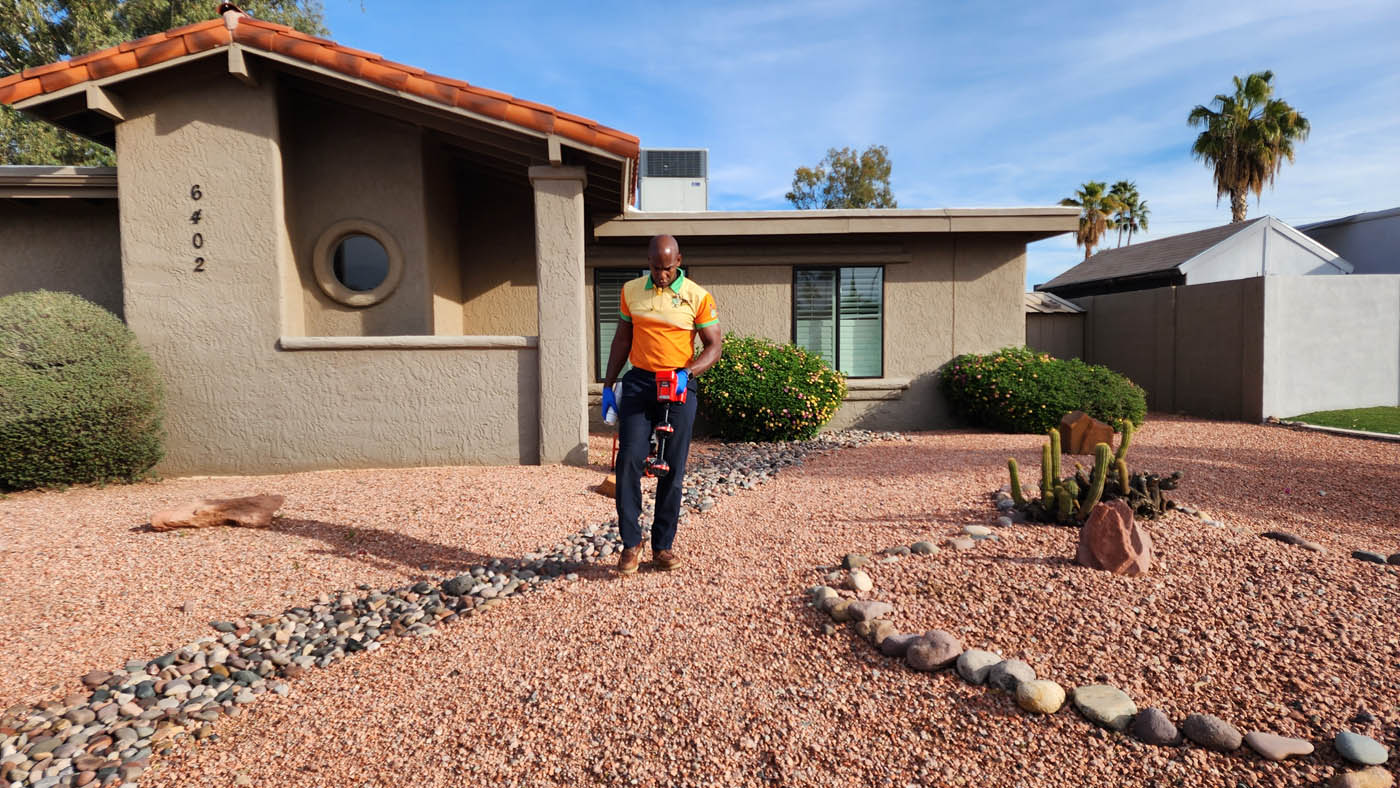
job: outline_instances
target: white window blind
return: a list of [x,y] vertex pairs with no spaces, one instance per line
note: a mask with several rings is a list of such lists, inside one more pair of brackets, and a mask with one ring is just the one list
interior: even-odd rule
[[881,377],[883,372],[883,267],[846,267],[842,268],[795,268],[794,287],[794,343],[819,354],[832,366],[850,377]]

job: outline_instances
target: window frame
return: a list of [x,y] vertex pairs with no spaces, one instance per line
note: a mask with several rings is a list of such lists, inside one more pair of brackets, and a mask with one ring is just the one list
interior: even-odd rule
[[[628,277],[623,283],[647,274],[647,268],[615,267],[594,267],[593,288],[593,325],[595,348],[594,364],[595,368],[594,382],[602,382],[606,373],[606,366],[607,362],[602,345],[602,323],[600,311],[600,296],[602,289],[599,285],[599,279],[602,274],[608,273],[636,271],[636,275]],[[619,313],[612,316],[616,322],[623,322]],[[620,287],[619,289],[619,304],[620,302]]]
[[[313,251],[312,265],[314,278],[322,292],[333,301],[354,308],[365,308],[379,304],[391,296],[402,281],[405,265],[403,252],[393,235],[381,225],[362,218],[351,218],[335,222],[321,232]],[[389,267],[385,279],[381,284],[369,291],[352,290],[341,282],[333,271],[333,256],[341,241],[353,235],[368,235],[383,247],[387,255]]]
[[886,330],[886,266],[882,264],[871,264],[867,265],[793,265],[790,289],[790,337],[793,344],[797,344],[797,283],[799,271],[835,271],[835,287],[833,344],[835,360],[834,369],[839,372],[842,360],[841,333],[841,313],[839,292],[841,269],[873,268],[880,270],[880,363],[879,374],[871,376],[860,376],[846,375],[847,379],[872,380],[884,378],[886,366],[885,350]]

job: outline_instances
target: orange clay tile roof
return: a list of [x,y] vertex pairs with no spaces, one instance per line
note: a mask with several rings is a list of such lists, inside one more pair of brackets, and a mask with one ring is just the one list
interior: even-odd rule
[[598,124],[594,121],[457,80],[427,73],[419,68],[389,61],[379,55],[343,46],[329,40],[306,35],[291,28],[230,11],[224,17],[196,23],[67,60],[31,68],[0,79],[0,103],[10,104],[79,84],[236,43],[254,49],[275,53],[436,102],[539,132],[550,133],[633,160],[639,157],[639,138]]

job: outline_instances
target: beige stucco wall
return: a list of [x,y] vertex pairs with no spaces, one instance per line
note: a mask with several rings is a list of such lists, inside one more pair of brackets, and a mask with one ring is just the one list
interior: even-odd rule
[[432,333],[441,336],[458,336],[464,334],[463,315],[462,271],[459,252],[457,183],[451,158],[438,141],[428,139],[423,145],[423,157],[429,285],[431,292]]
[[[885,264],[884,378],[873,385],[889,385],[885,390],[854,391],[827,427],[911,430],[949,426],[954,422],[937,387],[937,370],[955,356],[967,352],[985,352],[1025,342],[1022,290],[1025,266],[1024,241],[1017,236],[997,234],[947,235],[906,238],[912,261]],[[762,252],[751,248],[758,264],[725,266],[697,264],[694,280],[714,293],[724,333],[764,336],[782,342],[792,341],[792,265],[761,265]],[[844,238],[813,249],[813,262],[820,264],[822,252],[838,248]],[[791,254],[793,241],[780,239],[784,254]],[[589,353],[595,353],[595,339],[590,325]],[[752,248],[768,242],[761,239],[745,239]],[[593,429],[601,428],[596,412],[591,416]],[[588,296],[592,305],[592,280],[590,276]],[[852,236],[850,243],[870,243]]]
[[117,200],[96,200],[55,198],[23,200],[0,200],[0,295],[42,289],[75,293],[121,316],[123,312]]
[[[161,369],[167,388],[167,459],[158,467],[165,473],[267,473],[316,468],[479,463],[530,463],[537,459],[539,413],[533,398],[516,393],[537,391],[537,353],[532,349],[337,350],[288,352],[277,349],[284,322],[283,285],[297,283],[283,200],[283,161],[273,74],[252,89],[229,77],[173,82],[128,98],[128,120],[117,127],[126,320]],[[195,274],[190,239],[191,184],[201,184],[207,271]]]
[[[288,226],[304,294],[305,330],[309,336],[379,336],[432,334],[434,326],[429,275],[429,245],[422,133],[418,128],[371,113],[296,94],[281,106]],[[317,286],[312,272],[314,249],[323,232],[335,223],[352,218],[366,219],[383,227],[397,242],[403,254],[404,276],[395,291],[382,302],[367,308],[348,307],[331,299]]]
[[458,218],[462,290],[462,321],[465,333],[476,334],[533,336],[538,334],[538,324],[532,192],[528,184],[508,184],[464,170],[458,177],[459,211]]

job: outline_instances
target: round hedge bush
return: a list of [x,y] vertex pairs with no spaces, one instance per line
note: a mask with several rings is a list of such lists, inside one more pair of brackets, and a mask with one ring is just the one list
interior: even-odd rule
[[0,488],[16,489],[141,478],[161,457],[162,388],[155,366],[131,332],[117,317],[97,305],[69,293],[35,291],[0,297]]
[[940,386],[956,414],[973,425],[1006,432],[1039,434],[1057,426],[1065,413],[1080,410],[1111,425],[1127,418],[1140,427],[1146,415],[1145,391],[1125,377],[1103,366],[1087,364],[1077,359],[1062,360],[1022,347],[1010,347],[986,355],[966,354],[953,359],[941,372]]
[[725,439],[752,441],[809,440],[829,421],[844,400],[847,391],[845,377],[833,369],[818,355],[792,344],[779,344],[763,338],[726,335],[723,340],[721,358],[711,369],[696,379],[700,410],[712,432]]

